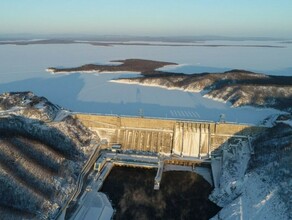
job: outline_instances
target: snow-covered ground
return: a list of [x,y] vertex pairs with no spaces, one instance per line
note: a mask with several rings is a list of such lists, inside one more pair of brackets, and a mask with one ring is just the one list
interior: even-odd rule
[[260,134],[255,140],[252,145],[255,149],[255,153],[252,155],[248,147],[244,145],[240,145],[234,150],[227,147],[223,152],[223,159],[221,177],[219,183],[210,196],[211,201],[224,208],[212,219],[216,220],[223,219],[267,219],[280,220],[291,219],[292,215],[291,208],[291,189],[292,185],[291,176],[291,167],[290,165],[292,148],[291,141],[291,128],[281,125],[274,125],[278,127],[272,128],[265,134]]

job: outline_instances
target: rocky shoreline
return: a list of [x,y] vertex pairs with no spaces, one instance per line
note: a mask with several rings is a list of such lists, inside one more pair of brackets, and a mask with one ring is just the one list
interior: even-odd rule
[[167,73],[161,74],[145,75],[142,77],[126,78],[122,78],[111,80],[111,82],[131,84],[136,84],[145,86],[162,87],[160,88],[182,90],[188,92],[195,92],[193,93],[201,92],[204,97],[224,102],[230,102],[234,107],[251,106],[265,108],[269,107],[289,112],[292,113],[292,77],[288,76],[274,76],[256,73],[243,70],[231,70],[221,73],[182,74],[174,74],[172,73],[168,75]]
[[170,65],[179,65],[176,63],[138,59],[127,59],[125,60],[119,60],[111,61],[120,64],[114,65],[101,65],[89,64],[78,67],[70,68],[58,68],[50,67],[46,70],[53,73],[69,73],[73,72],[90,73],[97,72],[110,73],[131,72],[140,73],[143,77],[120,78],[111,80],[110,82],[130,84],[136,84],[146,86],[158,87],[166,89],[174,89],[197,93],[201,92],[204,97],[224,102],[230,102],[234,107],[251,106],[265,108],[273,108],[292,113],[292,76],[275,76],[262,74],[249,71],[236,69],[224,72],[216,73],[199,73],[190,74],[167,72],[158,69]]

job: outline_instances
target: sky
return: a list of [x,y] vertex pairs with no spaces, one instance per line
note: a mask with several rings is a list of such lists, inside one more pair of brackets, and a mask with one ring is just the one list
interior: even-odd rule
[[229,36],[273,37],[292,38],[292,0],[0,0],[0,34],[16,34],[20,33],[43,34],[79,34],[112,35],[157,36],[199,36],[206,35]]

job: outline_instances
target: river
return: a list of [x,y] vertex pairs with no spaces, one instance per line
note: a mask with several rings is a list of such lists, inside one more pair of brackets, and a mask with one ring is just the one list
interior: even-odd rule
[[212,187],[200,176],[194,173],[174,171],[164,172],[159,191],[153,190],[154,182],[154,178],[156,174],[156,169],[129,168],[123,167],[115,167],[105,181],[101,191],[107,194],[112,203],[113,207],[116,211],[114,219],[179,219],[198,219],[202,220],[211,218],[221,209],[207,199],[212,189]]

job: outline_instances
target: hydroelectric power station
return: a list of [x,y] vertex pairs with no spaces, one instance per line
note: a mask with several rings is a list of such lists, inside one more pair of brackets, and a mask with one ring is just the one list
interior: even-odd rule
[[[161,180],[164,172],[170,170],[179,170],[195,172],[201,175],[213,186],[218,187],[224,155],[223,152],[227,149],[236,152],[238,146],[246,148],[248,152],[252,153],[252,148],[250,144],[250,136],[261,131],[266,128],[242,124],[228,123],[224,122],[194,121],[155,118],[133,117],[112,115],[78,114],[73,115],[80,120],[84,125],[93,131],[95,131],[102,140],[106,140],[100,146],[98,150],[99,156],[96,155],[94,170],[98,172],[94,182],[91,185],[91,190],[99,191],[105,179],[110,172],[113,166],[129,166],[149,168],[157,168],[157,174],[154,180],[154,189],[159,190]],[[72,219],[80,219],[81,212],[85,213],[83,217],[88,214],[84,207],[87,202],[81,200],[80,209]]]
[[[162,174],[161,167],[168,168],[163,165],[179,165],[193,167],[201,163],[215,164],[212,168],[212,182],[216,187],[220,173],[220,167],[222,163],[222,150],[227,146],[231,146],[232,150],[236,151],[236,146],[244,144],[252,152],[250,144],[250,135],[255,134],[265,128],[245,124],[225,123],[219,123],[207,121],[188,121],[169,119],[119,116],[115,115],[76,114],[75,114],[75,116],[86,126],[97,133],[101,139],[107,139],[107,144],[102,146],[106,149],[111,149],[112,146],[120,146],[120,150],[130,152],[131,155],[136,155],[132,152],[145,152],[158,154],[160,158],[157,164],[158,172]],[[116,164],[123,164],[121,161]],[[136,157],[135,161],[140,161]],[[157,179],[161,179],[158,175]]]

